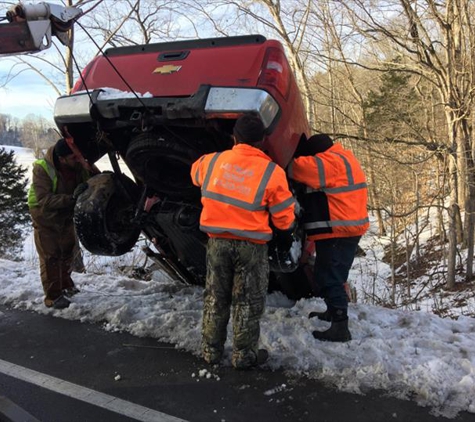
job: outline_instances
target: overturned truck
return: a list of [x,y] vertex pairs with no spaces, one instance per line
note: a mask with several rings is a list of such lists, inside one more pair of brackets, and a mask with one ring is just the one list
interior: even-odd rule
[[[259,35],[251,35],[142,45],[109,49],[88,64],[77,81],[71,94],[57,98],[54,120],[61,131],[69,134],[85,158],[92,164],[107,154],[115,171],[96,175],[89,181],[87,190],[79,197],[75,210],[75,223],[78,236],[84,247],[94,254],[114,256],[124,254],[132,248],[142,232],[154,246],[145,248],[145,252],[173,276],[188,283],[204,285],[206,235],[199,230],[200,192],[192,183],[190,174],[191,164],[203,154],[232,148],[232,131],[236,119],[245,112],[256,112],[266,127],[265,152],[284,169],[289,163],[297,146],[308,135],[308,125],[301,97],[281,44]],[[292,251],[280,251],[270,244],[271,288],[280,290],[294,299],[308,294],[310,271],[302,232],[297,226]],[[129,178],[120,169],[118,157],[127,165],[133,177]]]

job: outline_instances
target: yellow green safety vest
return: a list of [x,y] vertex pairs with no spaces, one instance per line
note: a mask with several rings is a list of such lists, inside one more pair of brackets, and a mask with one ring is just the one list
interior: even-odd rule
[[[40,165],[45,171],[52,180],[53,186],[52,193],[56,193],[57,188],[58,178],[55,168],[48,163],[45,159],[37,159],[32,165]],[[33,182],[29,188],[28,195],[28,204],[29,208],[34,208],[38,206],[38,201],[36,195],[36,193]]]

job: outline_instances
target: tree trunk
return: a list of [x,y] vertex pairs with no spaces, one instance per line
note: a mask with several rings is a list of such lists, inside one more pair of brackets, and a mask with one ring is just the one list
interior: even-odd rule
[[450,171],[449,182],[451,186],[450,193],[451,199],[451,203],[448,210],[449,221],[448,222],[448,238],[449,244],[447,262],[447,282],[446,284],[448,289],[452,289],[455,287],[456,265],[457,241],[457,216],[459,213],[459,208],[456,202],[457,200],[457,177],[455,157],[451,157],[450,164],[449,163]]
[[396,229],[395,224],[396,224],[394,216],[394,207],[392,203],[391,208],[391,219],[390,240],[391,250],[390,254],[391,258],[390,260],[391,270],[391,303],[394,307],[396,304],[396,276],[395,272],[396,270],[395,266],[396,250]]
[[462,136],[465,142],[465,146],[467,166],[467,182],[468,186],[467,191],[467,195],[465,205],[465,245],[467,249],[466,276],[466,281],[470,282],[473,277],[474,246],[475,220],[475,164],[472,153],[472,149],[470,141],[471,139],[471,135],[470,130],[467,124],[462,124]]
[[[65,77],[66,93],[69,94],[73,88],[74,82],[74,65],[73,61],[74,39],[74,25],[68,32],[68,36],[69,44],[66,49],[65,66]],[[67,6],[72,6],[73,0],[67,0]]]

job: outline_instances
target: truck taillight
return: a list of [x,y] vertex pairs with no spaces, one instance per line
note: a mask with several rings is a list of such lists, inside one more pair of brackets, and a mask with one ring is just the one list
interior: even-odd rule
[[269,47],[266,52],[261,70],[261,74],[258,81],[258,85],[267,85],[276,88],[283,97],[286,98],[289,90],[290,68],[287,60],[283,52],[279,49],[274,47]]

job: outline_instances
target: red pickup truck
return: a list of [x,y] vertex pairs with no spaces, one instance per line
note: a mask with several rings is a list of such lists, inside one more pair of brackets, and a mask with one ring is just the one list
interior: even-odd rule
[[[190,165],[203,154],[232,148],[232,129],[237,118],[245,112],[258,113],[266,127],[265,150],[272,159],[284,168],[288,165],[299,142],[307,136],[309,128],[301,97],[281,44],[259,35],[242,36],[172,42],[122,47],[109,49],[87,65],[71,94],[58,98],[55,107],[55,121],[60,130],[67,128],[77,146],[88,161],[93,163],[108,153],[115,172],[99,174],[90,180],[88,189],[80,196],[75,209],[75,223],[81,243],[92,253],[115,256],[129,251],[137,241],[141,232],[154,243],[155,251],[147,247],[145,251],[174,276],[194,284],[203,284],[206,272],[205,263],[206,236],[199,231],[200,191],[191,184]],[[306,294],[308,283],[303,274],[300,253],[281,254],[271,247],[272,284],[289,295],[298,297]],[[134,176],[134,181],[121,173],[117,160],[118,156],[122,158]],[[301,231],[296,230],[296,239],[302,236]]]

